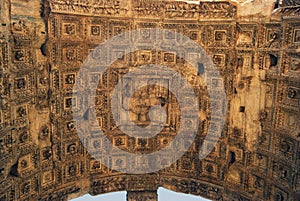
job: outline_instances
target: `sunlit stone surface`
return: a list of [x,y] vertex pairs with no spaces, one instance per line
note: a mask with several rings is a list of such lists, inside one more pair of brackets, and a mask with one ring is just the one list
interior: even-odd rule
[[[53,201],[69,200],[88,193],[94,195],[119,191],[127,191],[127,199],[131,201],[157,201],[157,188],[162,187],[178,192],[200,196],[213,200],[255,200],[298,201],[300,196],[300,122],[299,115],[300,93],[300,5],[299,0],[201,1],[112,0],[108,1],[62,0],[1,0],[0,5],[0,147],[0,201],[26,200]],[[110,96],[118,80],[129,71],[146,64],[160,64],[177,71],[184,77],[193,89],[199,101],[199,126],[194,142],[180,159],[172,164],[168,164],[171,152],[152,161],[143,160],[142,156],[167,147],[175,137],[180,126],[180,109],[177,101],[167,88],[150,85],[135,93],[130,103],[131,120],[142,127],[150,123],[146,112],[154,103],[159,104],[166,110],[167,120],[161,133],[150,139],[132,138],[118,129],[110,112]],[[77,135],[83,132],[74,122],[71,109],[84,107],[87,97],[72,91],[79,70],[86,58],[96,46],[114,36],[135,29],[141,29],[141,35],[145,40],[142,50],[118,57],[124,48],[121,43],[114,46],[117,59],[100,79],[95,100],[95,117],[85,110],[82,116],[87,120],[93,119],[104,130],[106,137],[100,139],[91,137],[81,141]],[[196,71],[175,52],[166,52],[147,48],[147,39],[152,35],[146,31],[151,28],[171,29],[164,37],[172,37],[172,30],[185,35],[202,47],[212,60],[221,74],[226,93],[226,103],[213,104],[201,75],[207,73],[200,62]],[[218,117],[211,114],[211,107],[218,108],[219,114],[226,105],[226,122],[219,137],[203,142],[213,119]],[[134,163],[128,162],[126,157],[117,154],[97,160],[86,150],[86,146],[92,147],[95,152],[106,153],[106,143],[112,142],[114,154],[120,149],[137,155]],[[157,172],[139,175],[118,172],[112,169],[133,166],[146,169],[156,164],[167,164],[168,167]],[[215,147],[205,159],[199,160],[199,151],[202,146]],[[111,168],[104,166],[102,161],[109,161]],[[212,78],[217,86],[219,80]],[[216,130],[218,125],[212,125]],[[181,148],[187,145],[179,144]],[[90,76],[91,81],[96,77]]]

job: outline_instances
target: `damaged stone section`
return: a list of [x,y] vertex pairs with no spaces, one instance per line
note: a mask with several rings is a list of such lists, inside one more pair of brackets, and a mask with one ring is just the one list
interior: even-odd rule
[[49,106],[47,96],[49,89],[49,68],[47,59],[41,50],[41,46],[46,43],[47,32],[45,20],[42,17],[44,12],[43,7],[43,2],[36,0],[31,1],[5,0],[0,2],[0,64],[1,68],[0,85],[1,100],[0,121],[0,133],[1,151],[0,164],[1,170],[0,174],[1,186],[0,200],[23,200],[25,195],[32,200],[37,200],[35,195],[39,190],[39,183],[42,170],[52,171],[53,167],[52,159],[44,160],[43,152],[47,149],[51,149],[51,137],[49,133],[46,139],[41,139],[41,127],[46,126],[50,129],[49,113]]
[[[282,6],[287,6],[282,3],[282,1],[276,0],[231,0],[229,1],[237,6],[237,15],[238,19],[240,19],[248,21],[267,21],[269,20],[274,9],[279,7]],[[206,2],[222,2],[222,0],[177,0],[175,1],[181,2],[185,2],[188,4],[192,4],[201,5],[201,3]]]

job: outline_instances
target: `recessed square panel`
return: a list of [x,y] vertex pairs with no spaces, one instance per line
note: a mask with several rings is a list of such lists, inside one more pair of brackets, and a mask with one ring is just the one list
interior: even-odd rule
[[150,143],[149,145],[149,140],[147,139],[140,138],[136,138],[136,147],[141,148],[145,148],[149,147]]
[[290,69],[293,71],[300,71],[300,59],[298,58],[291,58],[291,62]]
[[268,30],[267,33],[267,43],[269,41],[273,41],[279,38],[279,30]]
[[72,48],[67,48],[63,49],[63,51],[64,59],[68,61],[75,61],[77,57],[76,49]]
[[113,165],[112,163],[113,168],[125,168],[126,166],[126,157],[118,156],[120,157],[113,157],[112,161]]
[[26,89],[26,78],[24,77],[20,78],[16,78],[14,84],[14,88],[18,90],[22,90]]
[[69,177],[75,176],[79,174],[80,173],[79,170],[79,164],[74,162],[75,163],[68,164],[70,165],[65,166],[65,172],[68,174],[65,174]]
[[22,118],[27,116],[28,114],[27,106],[25,105],[20,106],[16,107],[15,112],[16,117],[18,118]]
[[64,100],[64,108],[67,109],[71,109],[73,106],[74,108],[77,107],[77,98],[75,97],[65,97]]
[[114,60],[124,61],[126,56],[125,54],[126,54],[124,50],[114,50]]
[[150,39],[151,37],[151,30],[146,28],[142,28],[140,31],[140,38],[143,39]]
[[253,39],[253,31],[249,30],[245,30],[247,31],[244,31],[240,34],[239,35],[238,42],[243,43],[251,43]]
[[126,28],[122,26],[115,26],[114,28],[113,26],[113,31],[114,35],[119,35],[125,32]]
[[126,147],[127,143],[127,137],[125,136],[117,136],[113,138],[113,146],[116,147]]
[[29,58],[30,54],[28,50],[24,49],[18,49],[14,51],[13,54],[14,58],[14,62],[27,62]]
[[198,41],[199,33],[198,31],[190,31],[188,37],[189,35],[189,38],[196,41],[197,39]]
[[52,170],[48,170],[50,171],[43,172],[42,175],[42,185],[44,185],[51,184],[53,180],[54,179]]
[[90,171],[97,171],[101,170],[101,169],[103,165],[102,166],[101,161],[97,160],[91,160],[90,163]]
[[144,62],[142,63],[146,62],[150,62],[152,58],[152,56],[151,51],[140,51],[138,57],[138,61],[140,62]]
[[172,53],[168,52],[163,54],[163,59],[164,63],[175,63],[176,62],[176,58],[175,53]]
[[69,85],[71,85],[75,83],[75,74],[73,73],[71,74],[65,74],[64,77],[64,84]]
[[295,28],[294,33],[293,39],[294,43],[300,43],[300,29],[296,29]]
[[90,32],[91,30],[91,35],[94,36],[100,36],[100,33],[101,29],[99,25],[93,25],[89,28],[91,28]]
[[227,31],[225,30],[216,30],[214,33],[214,38],[215,42],[226,42],[226,35]]
[[225,64],[225,55],[223,54],[217,54],[213,55],[213,62],[218,66],[224,66]]
[[71,36],[76,34],[76,24],[74,23],[64,23],[62,24],[63,34],[66,35],[67,35]]
[[172,39],[175,39],[175,31],[171,30],[165,30],[164,33],[164,38],[166,39],[170,39],[168,40]]

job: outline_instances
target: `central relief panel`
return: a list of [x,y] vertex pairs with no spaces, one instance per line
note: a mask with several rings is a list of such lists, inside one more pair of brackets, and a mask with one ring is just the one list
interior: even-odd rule
[[[210,116],[209,95],[204,83],[198,72],[181,58],[175,55],[175,53],[169,53],[156,50],[142,50],[119,58],[109,67],[100,80],[97,89],[97,95],[95,98],[95,106],[96,116],[98,124],[116,149],[121,149],[130,153],[143,154],[152,153],[164,148],[171,143],[180,127],[180,122],[181,110],[176,95],[169,90],[169,85],[172,84],[170,73],[163,70],[168,68],[174,70],[173,74],[177,73],[184,77],[192,87],[197,97],[199,103],[204,102],[206,103],[201,113],[204,120]],[[151,133],[144,133],[143,137],[133,137],[122,130],[135,132],[132,123],[141,128],[152,126],[154,130],[161,130],[155,134]],[[164,65],[159,74],[151,69],[144,71],[136,70],[141,67],[147,70],[147,66],[153,65],[153,61],[159,65]],[[159,105],[166,113],[160,115],[150,110]],[[119,166],[126,165],[126,160],[116,157],[114,164]],[[138,166],[146,168],[154,162],[140,161]],[[116,106],[117,116],[118,124],[115,119],[111,109]],[[118,103],[111,104],[114,92]],[[199,127],[198,134],[206,135],[203,129]],[[121,86],[123,90],[116,91],[117,84]],[[126,76],[130,71],[135,77],[133,81],[132,76]],[[175,89],[179,91],[182,90],[179,84]],[[179,64],[175,60],[181,60]]]

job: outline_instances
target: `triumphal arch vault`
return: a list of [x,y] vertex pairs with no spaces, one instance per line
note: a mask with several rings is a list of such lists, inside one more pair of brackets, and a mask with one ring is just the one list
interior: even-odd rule
[[[215,200],[300,201],[300,195],[300,46],[300,4],[298,0],[210,1],[138,0],[1,0],[0,5],[0,108],[0,201],[26,200],[53,201],[68,200],[88,193],[93,195],[126,190],[128,201],[156,201],[158,187],[164,187],[173,191],[196,195]],[[147,134],[153,129],[160,128],[156,135]],[[163,123],[154,123],[163,119]]]

